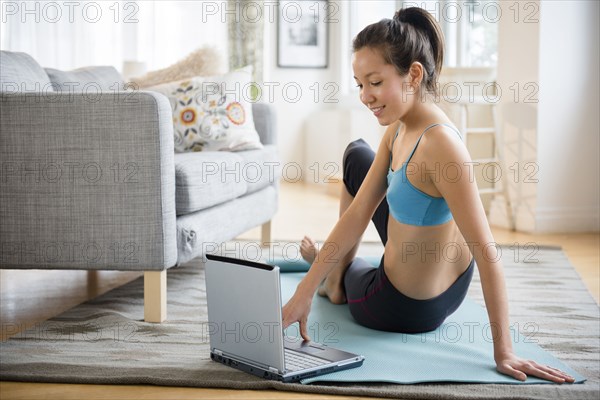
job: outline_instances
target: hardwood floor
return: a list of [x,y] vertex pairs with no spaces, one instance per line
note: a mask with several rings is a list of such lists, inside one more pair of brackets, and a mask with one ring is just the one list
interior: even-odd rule
[[[126,283],[142,275],[138,272],[98,271],[0,270],[0,338],[4,340],[20,331],[58,314],[85,301]],[[328,395],[313,395],[274,391],[246,391],[146,386],[79,385],[0,382],[0,399],[104,399],[109,398],[132,399],[190,399],[194,398],[213,399],[337,399],[344,397]],[[324,240],[337,220],[337,199],[329,189],[309,185],[284,183],[281,190],[280,209],[272,224],[272,237],[280,241],[300,240],[305,233],[320,241]],[[600,298],[600,233],[537,235],[513,232],[501,229],[492,229],[497,242],[503,244],[511,243],[561,246],[597,302]],[[239,239],[260,240],[260,227],[240,235]],[[378,235],[371,225],[363,237],[363,241],[379,241]],[[358,400],[363,397],[351,397]]]

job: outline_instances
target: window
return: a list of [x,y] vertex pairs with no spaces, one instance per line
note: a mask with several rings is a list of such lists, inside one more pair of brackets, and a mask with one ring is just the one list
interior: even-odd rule
[[446,49],[445,66],[454,67],[495,67],[497,62],[497,48],[498,22],[501,14],[500,7],[497,1],[487,0],[466,0],[462,2],[448,1],[440,1],[434,2],[438,8],[423,7],[434,14],[441,25],[446,39]]
[[466,40],[465,59],[461,61],[462,66],[473,67],[496,67],[497,57],[498,21],[501,15],[499,6],[497,2],[489,0],[479,1],[470,0],[465,3],[473,7],[472,12],[473,19],[464,18],[465,22]]
[[371,1],[362,0],[358,1],[350,1],[350,44],[353,39],[363,28],[384,18],[391,19],[396,11],[399,7],[401,2],[393,0],[377,1]]

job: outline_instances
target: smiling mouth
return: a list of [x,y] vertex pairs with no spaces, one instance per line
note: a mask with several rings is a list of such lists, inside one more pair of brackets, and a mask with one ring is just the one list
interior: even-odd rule
[[386,106],[383,106],[379,107],[374,107],[369,109],[376,115],[380,114],[381,112],[385,107]]

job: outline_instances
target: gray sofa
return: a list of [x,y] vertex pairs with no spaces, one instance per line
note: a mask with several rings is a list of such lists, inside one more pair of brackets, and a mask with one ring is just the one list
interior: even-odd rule
[[220,244],[254,227],[262,225],[263,243],[270,241],[270,220],[277,211],[280,168],[276,146],[276,122],[272,105],[255,103],[252,107],[254,122],[265,148],[239,152],[174,153],[171,105],[166,97],[154,92],[122,92],[123,79],[113,67],[93,67],[66,72],[43,68],[28,54],[2,51],[0,57],[0,267],[8,269],[144,270],[145,286],[145,320],[159,322],[166,318],[166,270],[217,249]]

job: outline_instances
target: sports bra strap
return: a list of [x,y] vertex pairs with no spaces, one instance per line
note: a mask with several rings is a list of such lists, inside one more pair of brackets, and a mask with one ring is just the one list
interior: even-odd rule
[[391,168],[392,158],[393,147],[395,140],[396,140],[400,130],[400,125],[397,130],[395,135],[391,144],[390,153],[390,166]]
[[408,163],[414,154],[418,145],[419,144],[421,139],[425,133],[426,131],[435,126],[442,125],[438,123],[435,123],[425,128],[425,129],[419,137],[410,154],[405,163]]
[[[422,137],[425,133],[425,132],[431,128],[439,125],[443,125],[448,127],[455,131],[459,136],[462,140],[462,137],[459,131],[450,125],[441,123],[434,123],[425,128],[424,130],[419,137],[409,156],[405,162],[405,164],[409,162],[413,155]],[[398,128],[398,129],[393,140],[391,145],[390,158],[390,167],[391,169],[392,160],[393,146],[396,139],[398,135],[400,128]]]

